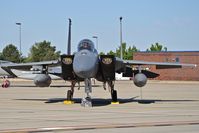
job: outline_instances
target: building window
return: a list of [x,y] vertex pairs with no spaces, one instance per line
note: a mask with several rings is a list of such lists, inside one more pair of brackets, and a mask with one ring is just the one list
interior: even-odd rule
[[167,58],[165,58],[165,62],[169,62],[169,59]]
[[175,61],[178,62],[179,62],[179,57],[176,57]]

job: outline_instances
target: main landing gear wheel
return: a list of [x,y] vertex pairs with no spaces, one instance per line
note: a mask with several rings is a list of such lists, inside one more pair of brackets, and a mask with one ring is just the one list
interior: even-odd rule
[[108,81],[107,84],[108,82],[108,87],[110,91],[112,99],[112,100],[111,104],[119,104],[117,97],[117,92],[118,91],[114,90],[114,81]]
[[73,92],[70,90],[68,90],[67,93],[67,99],[68,101],[72,101],[73,96]]
[[113,102],[115,103],[118,102],[117,97],[117,91],[115,90],[111,90],[112,103]]
[[73,81],[71,83],[71,89],[67,91],[67,98],[68,99],[64,100],[64,104],[73,104],[74,103],[73,99],[74,89],[76,83],[77,82]]
[[67,93],[67,100],[64,100],[64,104],[74,104],[74,101],[72,101],[73,97],[73,93],[72,90],[68,90]]

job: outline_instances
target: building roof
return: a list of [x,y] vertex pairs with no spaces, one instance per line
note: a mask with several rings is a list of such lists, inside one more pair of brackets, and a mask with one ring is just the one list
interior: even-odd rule
[[199,53],[199,51],[138,51],[134,53],[186,53],[184,52],[189,53],[197,53],[195,52]]

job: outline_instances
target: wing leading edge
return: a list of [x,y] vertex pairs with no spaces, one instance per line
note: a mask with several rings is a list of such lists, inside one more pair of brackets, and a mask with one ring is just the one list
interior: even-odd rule
[[197,65],[195,64],[191,64],[177,63],[162,62],[151,62],[145,61],[131,60],[123,60],[123,63],[127,65],[155,65],[156,67],[156,69],[165,69],[174,68],[189,67],[197,67]]
[[4,68],[5,66],[5,68],[14,69],[25,70],[29,70],[33,67],[31,66],[56,66],[60,64],[60,61],[58,60],[52,60],[50,61],[35,62],[25,63],[21,63],[17,64],[19,63],[5,64],[1,64],[0,67]]

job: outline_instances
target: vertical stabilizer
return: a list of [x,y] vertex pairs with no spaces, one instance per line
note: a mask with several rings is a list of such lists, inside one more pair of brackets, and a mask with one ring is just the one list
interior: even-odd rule
[[122,17],[120,17],[120,46],[121,44],[120,51],[120,58],[123,59],[123,53],[122,40]]
[[69,17],[69,25],[68,38],[68,42],[67,51],[67,55],[71,55],[71,19]]

